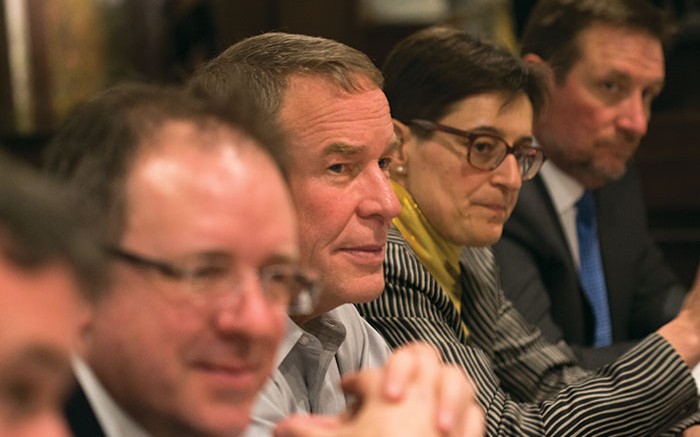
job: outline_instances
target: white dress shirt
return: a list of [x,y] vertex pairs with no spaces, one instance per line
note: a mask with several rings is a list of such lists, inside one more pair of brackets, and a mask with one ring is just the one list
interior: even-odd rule
[[578,270],[580,263],[578,240],[576,226],[576,219],[577,209],[576,204],[583,194],[585,189],[580,183],[554,165],[551,161],[546,161],[540,171],[541,176],[545,186],[548,191],[553,202],[563,228],[570,250],[571,255],[575,265]]

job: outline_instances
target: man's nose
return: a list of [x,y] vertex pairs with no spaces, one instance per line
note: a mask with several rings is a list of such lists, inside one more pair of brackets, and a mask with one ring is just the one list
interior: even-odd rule
[[650,115],[650,108],[646,105],[642,96],[638,94],[632,96],[624,102],[621,107],[621,112],[618,117],[618,127],[627,133],[634,135],[636,139],[639,139],[645,135],[647,131],[649,117]]

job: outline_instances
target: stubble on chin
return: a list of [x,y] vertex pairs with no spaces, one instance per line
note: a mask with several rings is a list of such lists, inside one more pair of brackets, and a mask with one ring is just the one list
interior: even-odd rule
[[624,176],[627,170],[627,160],[623,160],[625,161],[612,163],[610,162],[590,162],[586,171],[590,176],[591,179],[597,181],[597,186],[599,187],[618,180]]

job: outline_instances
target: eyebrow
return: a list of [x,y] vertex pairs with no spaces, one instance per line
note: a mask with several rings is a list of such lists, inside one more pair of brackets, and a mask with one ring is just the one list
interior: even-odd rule
[[[495,135],[505,139],[505,133],[501,130],[489,125],[482,125],[474,128],[466,130],[466,132],[486,133]],[[534,135],[527,135],[525,136],[521,136],[517,138],[510,144],[514,146],[519,144],[525,141],[535,141]]]
[[356,146],[350,145],[343,143],[333,143],[324,148],[323,152],[323,156],[338,155],[347,156],[353,156],[361,153],[367,148],[364,146]]
[[[324,157],[334,155],[340,155],[346,157],[356,156],[366,151],[367,147],[363,145],[357,146],[344,143],[333,143],[324,148],[322,154]],[[400,138],[395,134],[390,142],[383,151],[383,155],[394,151],[400,146],[401,142]]]
[[[633,81],[631,74],[626,71],[617,69],[613,69],[608,72],[608,77],[611,77],[617,80],[623,80],[629,83]],[[654,81],[648,84],[647,87],[656,87],[662,89],[665,85],[665,80],[664,78]]]
[[488,133],[501,136],[504,136],[504,132],[502,130],[490,125],[481,125],[473,128],[467,129],[462,129],[466,132],[471,132]]
[[24,368],[32,366],[52,371],[56,371],[67,374],[71,372],[70,358],[60,350],[49,345],[41,344],[32,344],[23,348],[13,355],[13,357],[7,363],[6,369],[18,365]]

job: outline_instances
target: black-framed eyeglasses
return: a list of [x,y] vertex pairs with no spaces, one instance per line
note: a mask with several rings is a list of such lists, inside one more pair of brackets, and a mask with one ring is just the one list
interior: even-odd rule
[[[143,256],[121,248],[110,247],[107,253],[121,261],[142,269],[149,270],[164,279],[181,283],[186,294],[193,296],[218,296],[233,293],[240,293],[240,288],[235,285],[241,282],[241,274],[228,262],[217,260],[202,260],[200,256],[187,258],[176,264],[166,261]],[[261,286],[267,300],[272,304],[286,306],[288,315],[309,315],[315,307],[320,291],[319,275],[292,263],[278,263],[264,266],[257,271]]]
[[514,145],[507,144],[506,140],[495,134],[475,131],[466,131],[423,119],[412,119],[410,124],[428,132],[439,131],[458,136],[466,140],[467,158],[469,164],[478,169],[490,171],[495,169],[504,161],[508,154],[513,154],[516,160],[523,181],[530,180],[538,173],[545,159],[545,155],[542,149],[535,143],[534,139],[525,141]]

